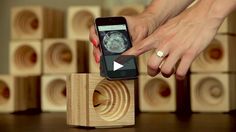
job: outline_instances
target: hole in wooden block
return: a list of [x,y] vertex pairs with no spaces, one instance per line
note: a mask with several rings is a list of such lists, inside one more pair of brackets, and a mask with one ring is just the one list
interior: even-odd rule
[[90,12],[86,10],[80,10],[82,11],[78,11],[74,16],[72,20],[72,28],[76,34],[77,33],[79,35],[89,34],[89,28],[93,25],[94,19],[94,15]]
[[195,91],[196,97],[199,102],[203,104],[210,105],[215,105],[221,103],[221,102],[224,98],[224,91],[223,86],[221,82],[215,78],[210,77],[208,78],[204,78],[200,81],[195,89]]
[[27,45],[23,45],[21,46],[15,51],[14,56],[14,60],[17,67],[24,68],[29,68],[34,66],[37,62],[37,55],[35,50],[31,47]]
[[0,80],[0,105],[4,104],[9,100],[10,96],[10,91],[8,86],[5,82]]
[[136,9],[129,7],[125,8],[124,8],[117,13],[118,16],[130,16],[139,14],[139,10],[138,12]]
[[121,81],[109,81],[104,79],[97,85],[93,94],[93,103],[95,110],[100,116],[103,119],[107,121],[113,121],[117,120],[121,118],[125,115],[128,110],[130,106],[130,94],[127,88],[123,82]]
[[153,79],[147,82],[144,88],[144,98],[148,104],[149,103],[152,106],[159,106],[157,105],[168,103],[169,99],[170,101],[171,91],[170,87],[167,82],[161,79],[156,78],[154,79]]
[[46,57],[47,63],[50,65],[48,66],[55,67],[60,67],[65,66],[71,64],[73,58],[72,56],[72,52],[71,50],[66,44],[62,43],[56,43],[54,44],[48,49],[46,55],[47,53],[47,59]]
[[14,20],[14,24],[16,31],[20,34],[29,34],[29,35],[34,33],[38,30],[39,26],[39,21],[37,15],[33,12],[29,10],[24,10],[20,12],[19,12],[16,16]]
[[212,63],[216,63],[222,60],[224,56],[224,50],[221,43],[217,40],[215,38],[203,53],[204,59],[207,61],[205,62]]
[[61,79],[56,79],[52,81],[47,85],[46,90],[47,97],[49,101],[53,104],[61,106],[61,105],[65,105],[66,103],[66,84],[65,80]]

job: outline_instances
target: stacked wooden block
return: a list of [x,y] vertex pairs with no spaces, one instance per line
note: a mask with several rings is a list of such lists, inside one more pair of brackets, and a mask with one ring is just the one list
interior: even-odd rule
[[191,69],[192,73],[191,78],[191,107],[193,112],[228,112],[236,109],[236,83],[235,85],[236,77],[236,59],[234,58],[236,49],[236,38],[235,36],[236,32],[235,28],[235,23],[236,17],[234,12],[227,18],[220,28],[215,38],[211,43],[199,56],[192,65]]
[[40,81],[38,77],[36,76],[23,76],[5,75],[0,75],[0,113],[11,113],[21,111],[26,111],[24,110],[39,108],[40,104],[39,98],[40,98],[39,92],[40,88],[40,84],[39,86]]
[[[44,83],[50,83],[45,79],[44,75],[43,77],[45,64],[44,66],[43,60],[45,60],[44,55],[43,49],[47,43],[44,42],[49,38],[60,38],[64,36],[64,13],[58,10],[46,7],[40,6],[18,6],[11,9],[11,37],[9,57],[10,61],[10,73],[9,77],[4,77],[8,83],[9,91],[11,102],[14,106],[12,110],[7,112],[13,112],[21,110],[25,110],[29,108],[40,108],[41,105],[44,111],[45,105],[50,101],[46,100],[45,102],[45,98],[50,98],[52,95],[47,96],[44,92],[45,87],[49,87]],[[53,93],[49,90],[55,97],[57,93],[53,91]],[[48,105],[46,109],[51,109]],[[64,78],[64,88],[65,86],[65,77]],[[41,80],[41,75],[43,79]]]

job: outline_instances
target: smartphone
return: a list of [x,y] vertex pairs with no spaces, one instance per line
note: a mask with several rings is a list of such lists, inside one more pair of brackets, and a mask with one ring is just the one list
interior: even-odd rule
[[[106,76],[109,80],[132,79],[134,79],[138,77],[137,62],[134,56],[122,56],[121,54],[126,51],[130,48],[132,47],[132,45],[130,37],[126,20],[124,17],[101,17],[95,19],[95,24],[98,37],[99,35],[101,54],[102,52],[100,66],[103,70],[101,71],[102,75]],[[116,59],[121,60],[125,60],[127,61],[120,62]]]

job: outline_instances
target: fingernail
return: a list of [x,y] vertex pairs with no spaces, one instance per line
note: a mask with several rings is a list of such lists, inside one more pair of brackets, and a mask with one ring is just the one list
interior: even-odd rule
[[184,80],[185,78],[185,76],[180,76],[176,75],[176,79],[179,80]]
[[96,56],[95,59],[96,63],[99,63],[100,60],[99,56]]
[[95,39],[94,40],[93,38],[92,43],[96,48],[97,44],[97,43]]

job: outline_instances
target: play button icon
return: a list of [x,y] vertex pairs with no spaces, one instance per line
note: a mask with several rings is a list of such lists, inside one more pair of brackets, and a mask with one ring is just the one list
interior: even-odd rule
[[125,66],[121,64],[116,62],[117,61],[113,61],[113,71],[115,71],[123,67]]

